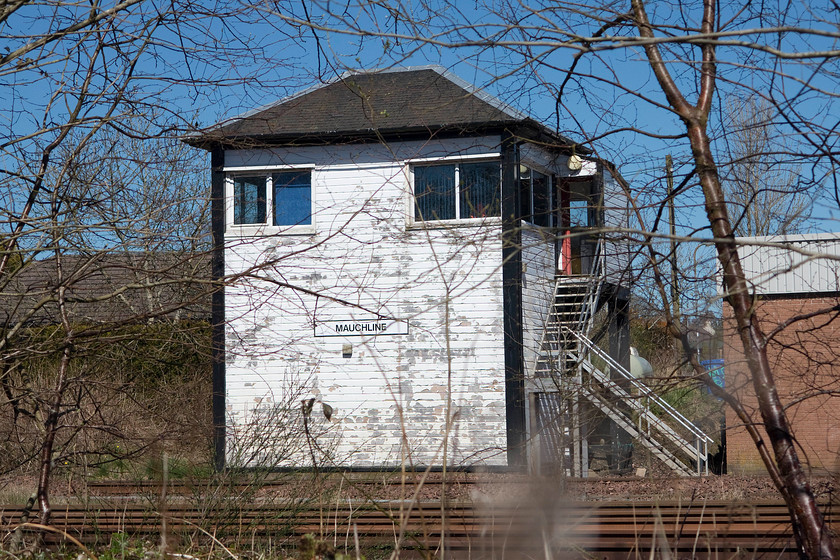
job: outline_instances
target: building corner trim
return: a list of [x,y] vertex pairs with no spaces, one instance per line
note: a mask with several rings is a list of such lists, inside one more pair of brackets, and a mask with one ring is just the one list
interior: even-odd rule
[[522,310],[521,210],[520,191],[518,187],[518,143],[512,135],[506,134],[502,139],[502,210],[503,222],[502,245],[503,309],[505,381],[506,440],[508,466],[518,469],[526,469],[526,426]]
[[224,204],[224,149],[217,147],[211,151],[211,232],[213,244],[212,249],[212,275],[213,289],[211,305],[212,403],[213,438],[213,460],[215,469],[220,472],[226,468],[226,389],[225,366],[225,303],[224,280],[225,274],[224,251],[224,231],[225,227]]

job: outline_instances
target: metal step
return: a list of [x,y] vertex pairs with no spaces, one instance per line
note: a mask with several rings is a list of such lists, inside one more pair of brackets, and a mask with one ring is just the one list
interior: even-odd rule
[[677,457],[648,434],[638,429],[631,419],[616,410],[608,401],[603,399],[601,395],[589,388],[584,386],[582,392],[588,401],[630,435],[636,441],[640,443],[664,464],[680,476],[692,476],[696,474],[693,469],[687,466]]
[[[666,423],[637,401],[637,396],[629,393],[586,359],[590,352],[597,354],[622,376],[629,375],[620,364],[589,341],[588,336],[597,309],[603,282],[602,269],[593,269],[591,276],[556,276],[553,299],[549,308],[533,372],[536,378],[552,378],[570,388],[577,386],[580,395],[647,449],[664,464],[683,477],[699,474],[701,461],[699,447],[695,448]],[[638,391],[647,391],[644,398],[652,400],[685,430],[706,444],[710,439],[671,407],[661,401],[645,387],[639,387]],[[630,379],[625,382],[638,387],[637,381]],[[697,470],[691,468],[692,460],[697,462]],[[573,424],[580,419],[570,418]],[[587,465],[579,465],[584,471]]]
[[562,328],[578,328],[592,279],[583,282],[579,280],[567,281],[560,277],[555,283],[554,297],[544,331],[542,342],[534,373],[538,377],[547,377],[553,375],[564,376],[578,364],[557,358],[565,350],[576,350],[578,346],[569,347],[569,341],[561,338]]
[[[684,471],[690,475],[698,474],[688,464],[670,449],[677,449],[687,457],[693,457],[696,451],[694,447],[665,422],[647,409],[639,405],[638,397],[631,394],[588,361],[584,360],[581,365],[591,377],[596,381],[603,392],[595,391],[590,384],[586,386],[590,396],[597,398],[600,403],[595,403],[600,409],[602,404],[609,409],[609,413],[601,410],[633,437],[638,439],[669,467],[673,468],[672,463],[679,465],[678,471]],[[657,437],[652,433],[641,430],[634,420],[623,411],[615,407],[608,397],[622,403],[628,407],[632,413],[636,414],[655,430]],[[632,433],[625,425],[632,425]],[[668,462],[662,458],[667,456]]]
[[[580,383],[582,396],[648,450],[655,457],[680,476],[689,476],[700,474],[692,466],[692,462],[697,460],[696,449],[660,418],[639,403],[638,397],[629,393],[583,356],[584,352],[577,335],[571,336],[561,335],[577,328],[577,322],[572,325],[561,325],[555,314],[544,335],[541,350],[534,373],[539,378],[554,378],[564,383]],[[578,369],[590,380],[585,384],[581,383],[578,373]],[[648,429],[641,429],[646,424]],[[622,409],[616,404],[621,403]]]

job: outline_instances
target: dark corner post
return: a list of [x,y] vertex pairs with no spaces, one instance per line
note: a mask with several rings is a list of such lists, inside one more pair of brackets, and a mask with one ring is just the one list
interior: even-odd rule
[[518,145],[511,133],[505,133],[502,138],[501,151],[502,173],[502,255],[505,379],[506,409],[506,432],[508,465],[517,468],[526,468],[526,422],[522,316],[522,288],[521,226],[520,222],[521,210],[520,191],[518,187]]
[[217,147],[211,151],[211,223],[213,247],[212,252],[212,280],[215,285],[212,294],[211,310],[212,348],[212,401],[214,466],[217,471],[225,469],[226,443],[226,394],[225,371],[225,304],[223,280],[225,275],[224,264],[224,232],[225,228],[224,201],[224,149]]
[[609,301],[609,315],[610,319],[609,328],[609,335],[610,355],[621,365],[629,371],[630,367],[630,345],[629,322],[629,308],[630,304],[628,291],[624,288],[616,286],[611,289],[611,297]]
[[[609,301],[609,321],[608,332],[610,356],[629,372],[630,368],[629,292],[626,288],[614,286]],[[632,440],[629,434],[614,422],[610,422],[610,429],[613,442],[615,446],[613,464],[610,465],[611,470],[627,470],[631,464],[630,452]],[[610,376],[620,385],[627,384],[617,372]],[[629,403],[623,403],[627,407],[629,413]]]

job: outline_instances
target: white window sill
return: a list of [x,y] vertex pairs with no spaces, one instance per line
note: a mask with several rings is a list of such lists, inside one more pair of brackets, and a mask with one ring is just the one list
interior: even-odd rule
[[501,217],[488,217],[484,218],[455,219],[451,220],[431,220],[427,221],[413,220],[407,225],[408,229],[413,230],[448,229],[467,227],[476,227],[496,225],[501,225],[502,221]]
[[255,225],[229,225],[225,232],[225,238],[260,237],[279,236],[312,235],[316,233],[315,225],[281,226]]
[[532,223],[524,220],[520,220],[520,227],[523,229],[528,229],[536,231],[543,231],[547,229],[553,229],[555,226],[543,226]]

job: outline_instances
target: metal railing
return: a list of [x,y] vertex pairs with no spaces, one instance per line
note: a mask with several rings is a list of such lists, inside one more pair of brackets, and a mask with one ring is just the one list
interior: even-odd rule
[[606,269],[604,247],[604,239],[599,237],[593,257],[593,263],[589,275],[592,279],[588,285],[586,296],[582,305],[581,314],[578,325],[577,331],[588,337],[594,324],[595,317],[599,300],[604,282]]
[[[679,450],[696,464],[696,474],[708,473],[708,449],[713,440],[647,386],[636,379],[612,357],[592,342],[588,336],[593,328],[606,272],[606,258],[603,239],[598,239],[587,279],[586,291],[580,304],[580,312],[575,329],[561,324],[555,310],[561,287],[574,277],[558,276],[555,281],[551,310],[547,315],[532,373],[533,377],[538,377],[541,364],[555,371],[570,358],[579,365],[575,369],[574,380],[568,378],[563,382],[583,385],[583,375],[584,369],[630,407],[637,414],[636,427],[632,418],[612,404],[601,403],[615,414],[621,415],[621,423],[647,437],[647,445],[654,446],[661,455],[687,474],[693,474],[676,455],[651,434],[652,428],[666,437],[674,448]],[[620,382],[634,389],[637,394],[632,394],[602,372],[587,359],[590,354],[598,355],[619,377]],[[675,431],[671,425],[653,412],[652,406],[658,407],[664,416],[693,436],[693,444]],[[588,398],[598,398],[593,392]]]
[[[639,431],[650,436],[650,428],[654,427],[685,453],[696,460],[696,474],[708,474],[708,463],[707,459],[709,446],[714,440],[653,391],[646,385],[640,382],[608,353],[601,349],[585,336],[565,327],[563,333],[576,339],[588,352],[596,355],[601,359],[631,387],[637,391],[638,396],[629,393],[589,362],[585,353],[581,352],[576,357],[581,365],[588,364],[589,373],[599,372],[603,376],[600,380],[602,384],[610,383],[614,385],[611,389],[639,414],[638,423]],[[651,410],[651,403],[655,404],[664,414],[694,437],[693,445],[678,434],[665,422]],[[643,422],[647,422],[646,431]]]
[[[552,336],[559,338],[561,326],[558,321],[554,311],[561,287],[569,284],[569,280],[577,277],[558,275],[555,279],[551,303],[543,326],[541,338],[538,347],[539,351],[531,369],[531,378],[538,377],[539,369],[541,364],[547,364],[550,370],[557,370],[558,359],[563,352],[563,347],[558,345],[556,350],[552,348],[552,342],[559,343],[559,340],[551,340]],[[586,275],[587,281],[586,291],[583,298],[577,323],[577,330],[587,336],[593,327],[598,304],[601,294],[606,270],[603,238],[599,239],[596,248],[590,273]]]

